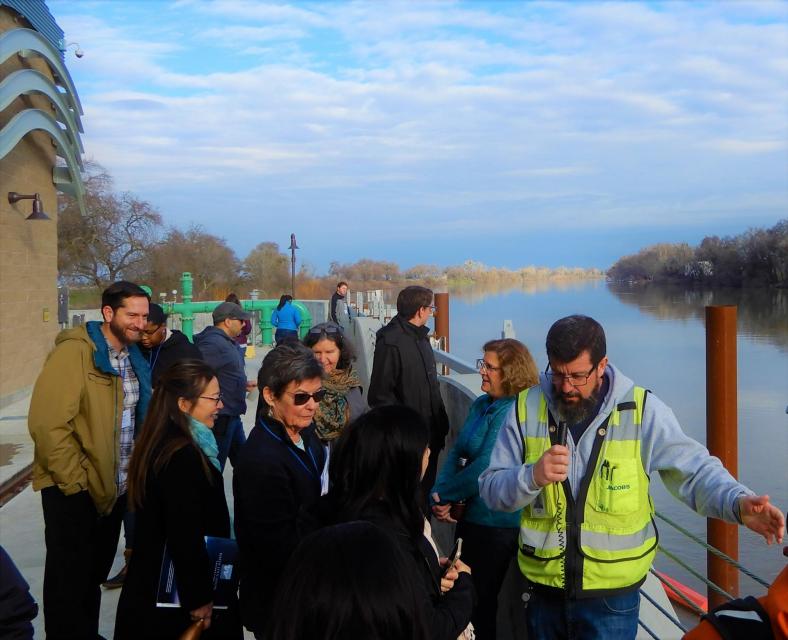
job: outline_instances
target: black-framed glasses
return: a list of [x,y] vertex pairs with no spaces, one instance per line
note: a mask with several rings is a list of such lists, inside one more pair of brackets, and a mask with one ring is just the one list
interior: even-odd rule
[[320,403],[326,394],[326,389],[320,389],[312,394],[303,391],[295,392],[285,392],[293,397],[293,401],[294,405],[299,406],[306,404],[311,397],[316,403]]
[[221,401],[222,403],[222,395],[221,393],[216,396],[217,397],[209,396],[199,396],[199,398],[214,401],[217,406]]
[[427,305],[422,308],[425,308],[429,309],[432,313],[435,313],[437,311],[437,307],[434,305]]
[[564,381],[568,381],[573,387],[580,387],[586,385],[590,377],[596,369],[596,364],[586,373],[578,372],[565,374],[554,372],[550,370],[550,365],[548,364],[545,370],[545,373],[548,378],[553,384],[562,385]]
[[489,371],[494,372],[501,371],[502,367],[494,367],[488,364],[484,359],[481,358],[476,360],[476,366],[477,370],[482,371]]
[[163,329],[165,325],[162,324],[151,330],[145,330],[144,329],[142,333],[148,336],[152,336],[154,335]]

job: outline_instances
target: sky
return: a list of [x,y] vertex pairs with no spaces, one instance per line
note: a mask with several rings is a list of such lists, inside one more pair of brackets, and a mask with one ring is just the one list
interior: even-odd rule
[[194,223],[225,239],[241,259],[259,242],[274,241],[285,249],[293,232],[300,247],[297,258],[324,274],[333,260],[344,264],[363,258],[397,261],[403,268],[419,264],[455,265],[470,259],[493,266],[608,267],[618,258],[657,242],[698,242],[707,235],[734,235],[753,227],[769,227],[788,216],[788,2],[483,2],[251,2],[236,0],[47,0],[67,39],[85,51],[78,59],[70,46],[65,57],[83,106],[85,156],[103,164],[114,177],[116,190],[132,192],[156,206],[166,223],[183,229]]

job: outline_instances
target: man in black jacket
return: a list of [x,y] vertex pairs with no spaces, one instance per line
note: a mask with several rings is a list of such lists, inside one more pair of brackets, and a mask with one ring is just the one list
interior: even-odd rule
[[419,286],[409,286],[399,292],[397,303],[397,315],[384,327],[377,332],[372,374],[368,394],[368,403],[370,407],[393,404],[401,404],[411,407],[421,414],[430,427],[430,454],[428,468],[421,483],[426,502],[428,493],[435,481],[438,457],[443,447],[448,429],[448,419],[440,392],[434,355],[428,338],[429,330],[426,325],[434,311],[432,290]]
[[151,302],[149,310],[148,322],[142,336],[143,353],[149,362],[151,370],[152,386],[155,387],[161,374],[174,363],[186,359],[202,359],[201,352],[181,331],[167,329],[167,321],[168,317],[160,305]]

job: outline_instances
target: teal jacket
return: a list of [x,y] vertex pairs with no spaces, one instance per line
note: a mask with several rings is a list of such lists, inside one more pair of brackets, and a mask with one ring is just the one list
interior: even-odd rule
[[[507,414],[513,405],[514,397],[502,398],[494,401],[489,395],[483,394],[472,404],[467,418],[437,477],[436,483],[431,492],[438,492],[442,503],[465,499],[467,505],[464,519],[472,523],[485,526],[518,528],[520,523],[520,511],[511,513],[491,510],[484,503],[479,495],[478,477],[487,467],[500,429]],[[468,458],[468,463],[462,470],[458,470],[458,461],[460,457]]]

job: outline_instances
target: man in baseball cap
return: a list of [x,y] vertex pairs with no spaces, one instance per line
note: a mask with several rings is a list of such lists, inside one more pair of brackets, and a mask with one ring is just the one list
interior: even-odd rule
[[232,302],[223,302],[214,309],[212,315],[214,324],[195,336],[195,343],[202,354],[204,361],[216,370],[223,405],[214,424],[213,431],[219,449],[218,458],[223,471],[228,456],[234,466],[237,453],[246,440],[240,416],[246,413],[246,393],[255,388],[256,382],[247,380],[243,356],[233,340],[242,332],[244,321],[251,318],[251,314],[244,311],[240,305]]

